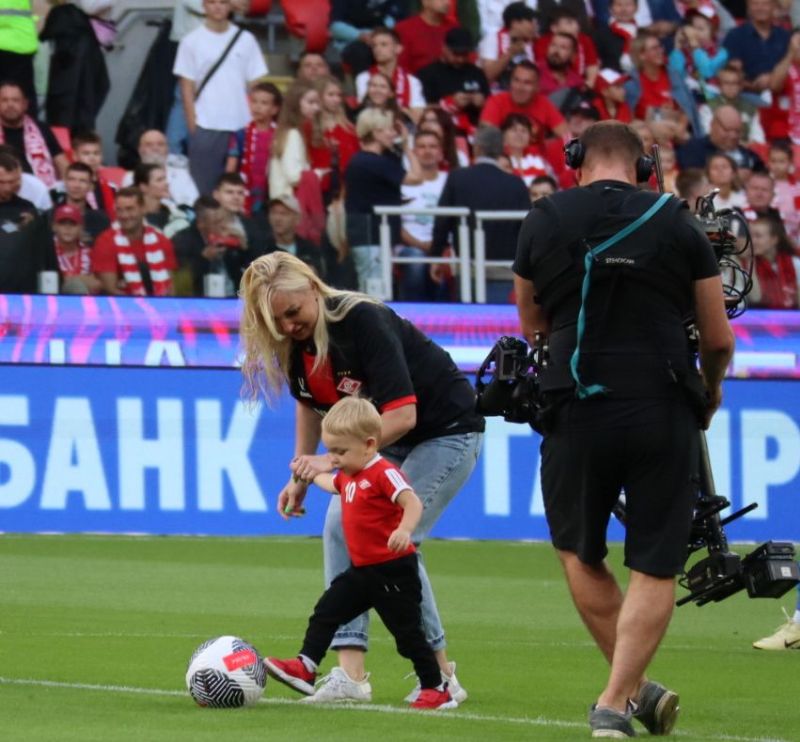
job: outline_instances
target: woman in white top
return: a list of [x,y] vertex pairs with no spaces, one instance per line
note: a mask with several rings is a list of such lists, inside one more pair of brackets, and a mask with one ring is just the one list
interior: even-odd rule
[[729,156],[723,153],[715,153],[708,158],[706,169],[707,177],[712,188],[718,188],[719,192],[714,199],[714,205],[717,210],[745,206],[747,200],[739,182],[737,165]]
[[321,138],[315,126],[314,122],[320,109],[320,99],[319,94],[312,84],[304,81],[296,81],[286,93],[273,140],[269,173],[269,185],[270,199],[279,199],[288,195],[294,195],[294,191],[300,181],[303,172],[310,168],[308,145],[312,143],[321,144]]

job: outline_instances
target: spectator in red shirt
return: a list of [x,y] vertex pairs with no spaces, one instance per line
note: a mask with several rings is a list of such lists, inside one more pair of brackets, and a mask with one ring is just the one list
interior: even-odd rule
[[91,247],[81,240],[83,225],[83,214],[78,207],[63,203],[55,209],[52,227],[54,237],[53,244],[61,280],[61,293],[78,294],[98,294],[101,289],[101,284],[91,271]]
[[795,309],[799,307],[800,286],[798,282],[800,275],[800,259],[795,255],[781,223],[773,218],[763,216],[757,218],[750,226],[755,258],[752,272],[753,289],[748,299],[752,306],[774,309]]
[[663,115],[665,111],[674,111],[678,109],[674,99],[666,65],[666,57],[664,49],[657,35],[647,31],[643,31],[635,39],[633,45],[633,54],[639,74],[641,89],[641,95],[635,106],[634,112],[637,118],[646,120],[651,117],[656,120]]
[[577,16],[567,8],[562,8],[554,14],[548,32],[535,41],[536,61],[546,58],[548,48],[554,34],[565,33],[575,38],[577,45],[576,52],[573,57],[573,69],[582,76],[589,88],[593,88],[595,80],[599,70],[597,50],[593,41],[589,35],[582,32]]
[[596,98],[593,104],[600,114],[600,120],[608,120],[612,119],[627,123],[632,121],[632,113],[625,99],[625,90],[624,85],[628,77],[611,68],[605,68],[598,75],[595,85]]
[[540,76],[540,92],[559,104],[564,100],[571,90],[578,90],[584,86],[583,77],[574,70],[573,63],[577,50],[577,41],[573,36],[563,33],[555,33],[551,37],[544,60],[539,64]]
[[494,94],[488,99],[481,116],[481,121],[499,128],[509,113],[520,113],[538,122],[544,136],[551,134],[561,137],[565,136],[567,132],[566,122],[554,104],[539,91],[539,71],[535,64],[524,60],[517,65],[512,73],[509,91]]
[[173,295],[172,273],[177,267],[172,242],[159,231],[145,223],[144,199],[141,192],[136,187],[122,188],[116,195],[116,210],[118,221],[109,229],[99,235],[93,249],[92,260],[92,269],[99,279],[104,293],[115,295],[148,296],[162,296]]
[[397,23],[395,29],[402,42],[403,50],[400,57],[400,65],[411,74],[415,74],[418,70],[436,61],[441,56],[446,32],[457,25],[447,18],[450,7],[450,0],[421,0],[422,9],[420,13]]
[[317,127],[322,138],[322,143],[319,147],[311,143],[309,147],[309,154],[311,167],[325,174],[321,180],[323,194],[327,202],[334,198],[340,193],[345,171],[351,158],[360,148],[355,128],[347,117],[344,105],[344,97],[341,83],[336,77],[326,76],[317,80],[314,84],[320,99],[320,109],[316,115]]
[[252,87],[249,94],[249,106],[252,119],[243,129],[231,134],[225,171],[229,173],[238,172],[247,186],[245,209],[247,215],[264,211],[268,192],[268,174],[272,143],[282,102],[282,94],[274,84],[267,82],[259,82]]

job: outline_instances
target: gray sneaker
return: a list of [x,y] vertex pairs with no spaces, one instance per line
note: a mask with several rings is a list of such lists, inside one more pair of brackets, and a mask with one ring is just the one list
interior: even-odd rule
[[636,700],[633,715],[653,735],[669,735],[676,722],[679,711],[679,695],[656,682],[648,681],[642,687]]
[[591,706],[589,713],[589,722],[593,738],[613,738],[622,739],[636,736],[635,731],[631,723],[631,712],[624,713],[608,707],[599,707],[595,704]]
[[369,672],[362,681],[356,681],[350,678],[344,670],[338,667],[334,667],[329,674],[318,681],[315,692],[300,700],[301,703],[308,703],[363,702],[369,702],[372,698],[371,684],[368,682]]

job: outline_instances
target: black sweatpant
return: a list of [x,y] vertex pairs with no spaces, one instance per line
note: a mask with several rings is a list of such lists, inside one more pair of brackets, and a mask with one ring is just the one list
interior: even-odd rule
[[441,684],[441,674],[433,651],[425,638],[421,621],[421,586],[416,553],[390,561],[361,567],[352,566],[335,578],[318,602],[310,619],[301,653],[319,665],[322,661],[338,627],[350,621],[370,608],[374,608],[394,638],[400,655],[412,661],[422,688],[434,688]]

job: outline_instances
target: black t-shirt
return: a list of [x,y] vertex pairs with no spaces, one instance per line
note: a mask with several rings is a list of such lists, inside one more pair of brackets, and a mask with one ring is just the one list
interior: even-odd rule
[[[375,215],[373,209],[374,205],[400,205],[402,201],[401,185],[406,175],[400,158],[389,153],[379,155],[371,152],[359,151],[351,159],[345,172],[345,183],[346,187],[345,206],[347,214],[347,229],[348,239],[351,246],[369,245],[378,245],[378,239],[380,218]],[[393,231],[397,232],[395,242],[399,242],[399,223],[397,219],[392,219]]]
[[[3,126],[4,143],[12,147],[17,151],[18,157],[21,160],[23,171],[29,173],[33,173],[32,169],[25,154],[24,135],[24,127],[12,128]],[[55,157],[64,152],[48,125],[36,122],[36,124],[40,131],[51,157]]]
[[457,92],[478,93],[489,96],[489,86],[484,72],[475,65],[469,64],[457,67],[437,61],[419,70],[416,75],[423,85],[424,95],[428,103],[433,104],[437,103],[442,99]]
[[[14,194],[9,200],[0,203],[0,228],[4,224],[10,223],[13,225],[18,225],[24,213],[36,216],[37,211],[33,203]],[[7,231],[17,231],[11,226],[6,226]]]
[[341,321],[329,323],[330,346],[329,351],[330,373],[308,379],[313,358],[306,343],[293,348],[290,378],[290,389],[292,396],[323,414],[340,398],[355,393],[371,399],[381,412],[415,402],[417,406],[417,423],[415,428],[398,441],[398,445],[415,445],[423,441],[442,436],[484,430],[484,420],[475,410],[475,393],[470,383],[458,369],[449,355],[409,322],[384,305],[365,301],[354,306]]
[[[719,274],[716,259],[707,237],[683,203],[674,198],[639,229],[594,259],[589,292],[584,306],[585,328],[580,350],[580,376],[583,383],[599,383],[613,390],[616,397],[659,395],[675,378],[691,371],[689,346],[684,325],[693,313],[693,282]],[[657,195],[617,181],[599,181],[585,188],[567,190],[536,203],[522,226],[513,271],[534,283],[538,300],[550,322],[550,365],[541,380],[544,389],[570,388],[573,384],[568,364],[576,345],[578,312],[580,308],[585,254],[635,220],[655,202]]]

